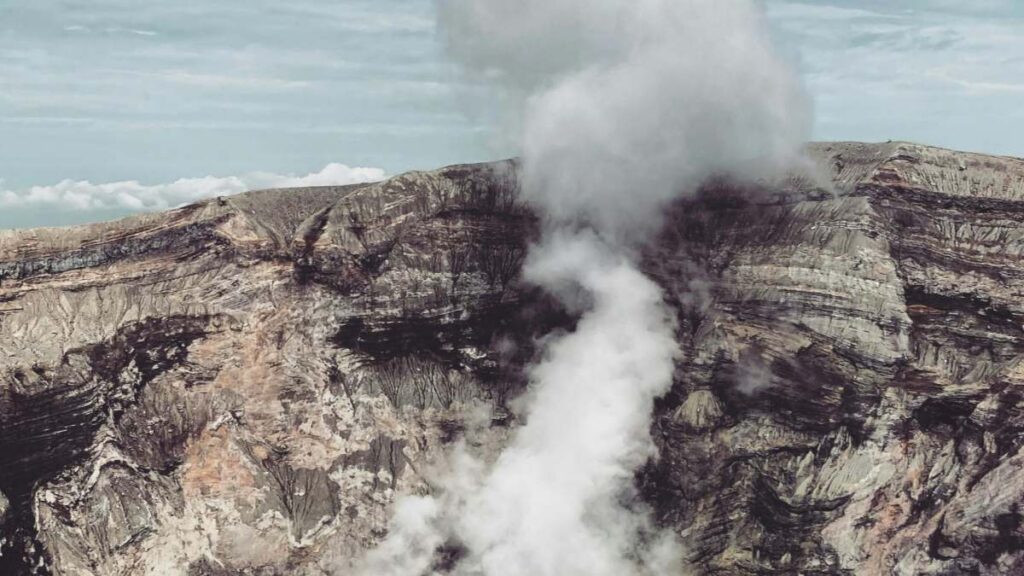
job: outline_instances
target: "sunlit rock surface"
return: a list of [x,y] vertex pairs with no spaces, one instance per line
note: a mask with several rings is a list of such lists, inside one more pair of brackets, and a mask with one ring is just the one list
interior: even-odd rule
[[[472,436],[472,449],[493,455],[517,423],[514,407],[543,334],[573,327],[574,316],[519,281],[518,273],[538,223],[517,198],[516,166],[510,162],[409,174],[375,185],[254,192],[109,224],[0,233],[0,518],[4,519],[1,574],[234,576],[349,574],[352,562],[387,531],[388,505],[398,493],[425,491],[438,456],[489,409],[490,429]],[[693,574],[1024,574],[1024,455],[1020,455],[1024,397],[1024,161],[953,152],[913,144],[812,144],[804,175],[755,185],[710,184],[697,197],[671,207],[662,234],[643,252],[646,271],[660,282],[679,319],[680,356],[674,390],[658,403],[652,433],[662,454],[637,475],[637,484],[660,521],[679,532]]]

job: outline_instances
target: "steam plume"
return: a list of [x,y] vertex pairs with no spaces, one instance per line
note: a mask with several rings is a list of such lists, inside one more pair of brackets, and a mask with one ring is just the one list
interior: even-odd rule
[[433,549],[444,543],[458,543],[465,551],[454,573],[493,576],[678,575],[683,555],[672,534],[657,531],[633,491],[633,474],[655,452],[648,432],[654,400],[671,388],[676,350],[673,318],[658,286],[637,269],[635,251],[661,223],[659,215],[671,199],[693,192],[709,177],[725,173],[743,179],[784,169],[794,160],[807,132],[809,115],[797,77],[776,54],[758,4],[744,0],[439,0],[440,21],[451,53],[469,72],[491,81],[514,106],[511,115],[521,122],[524,196],[545,219],[545,237],[533,248],[525,270],[525,278],[576,305],[581,291],[589,305],[574,332],[549,342],[544,359],[531,368],[522,425],[494,466],[485,466],[462,449],[455,453],[439,494],[400,501],[389,540],[369,557],[366,573],[416,576],[433,571]]

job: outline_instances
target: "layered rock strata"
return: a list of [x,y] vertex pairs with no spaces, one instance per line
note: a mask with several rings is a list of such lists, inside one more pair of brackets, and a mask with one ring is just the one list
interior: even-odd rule
[[[79,575],[319,575],[349,573],[352,561],[387,532],[388,506],[398,494],[426,490],[438,456],[486,413],[485,426],[469,435],[472,449],[494,455],[517,422],[513,400],[526,385],[523,369],[538,353],[544,333],[572,329],[575,317],[518,279],[537,221],[517,198],[516,164],[507,162],[408,174],[378,184],[255,192],[112,223],[71,228],[0,232],[0,504],[3,513],[1,573]],[[680,358],[673,391],[658,403],[653,433],[662,455],[637,475],[638,486],[661,522],[678,530],[695,574],[1024,574],[1024,457],[1020,453],[1024,416],[1024,261],[1024,161],[903,144],[812,144],[806,174],[750,186],[710,182],[698,196],[672,206],[660,236],[644,251],[644,269],[661,284],[679,319]]]

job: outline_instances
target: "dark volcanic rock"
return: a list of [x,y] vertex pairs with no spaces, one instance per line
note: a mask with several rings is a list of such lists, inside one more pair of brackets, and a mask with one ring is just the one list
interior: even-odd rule
[[[0,484],[4,539],[0,568],[2,574],[133,575],[313,575],[346,573],[351,561],[387,531],[388,503],[400,492],[429,490],[421,472],[489,404],[493,423],[474,448],[495,454],[515,421],[505,404],[525,386],[522,368],[535,356],[542,334],[572,329],[574,317],[517,279],[536,220],[518,201],[514,162],[409,174],[379,184],[257,192],[103,225],[0,233]],[[637,484],[664,524],[680,532],[694,574],[1004,574],[1024,571],[1023,340],[1024,161],[952,152],[914,145],[841,143],[810,146],[816,172],[746,188],[711,182],[700,195],[671,207],[663,233],[644,251],[644,268],[662,285],[679,318],[680,359],[673,391],[659,402],[652,432],[663,454],[637,474]],[[461,552],[456,543],[438,551],[438,569],[451,565]]]

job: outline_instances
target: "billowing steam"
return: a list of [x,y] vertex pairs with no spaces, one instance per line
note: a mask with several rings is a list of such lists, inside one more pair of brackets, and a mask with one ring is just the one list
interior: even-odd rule
[[441,21],[451,52],[470,70],[524,99],[521,130],[525,193],[548,217],[565,222],[585,220],[604,235],[619,234],[641,239],[660,223],[657,214],[664,203],[699,186],[709,175],[721,173],[764,176],[767,171],[787,166],[807,134],[810,116],[799,83],[786,63],[777,57],[761,9],[752,0],[440,0]]
[[649,431],[654,400],[671,387],[677,348],[672,317],[658,286],[639,271],[635,251],[661,224],[659,215],[670,200],[694,191],[709,177],[725,173],[740,178],[784,170],[795,158],[807,132],[809,116],[797,78],[775,52],[759,6],[748,0],[439,0],[440,21],[451,53],[470,72],[499,88],[505,101],[519,103],[510,114],[520,123],[524,195],[545,219],[545,236],[530,252],[525,278],[585,311],[575,331],[549,341],[543,360],[530,369],[531,388],[523,402],[525,423],[493,466],[476,461],[464,448],[456,451],[436,495],[399,500],[389,537],[366,561],[365,574],[415,576],[438,571],[436,549],[452,545],[460,550],[451,572],[469,576],[581,576],[664,575],[681,573],[683,554],[673,535],[656,529],[633,492],[635,470],[655,454]]

